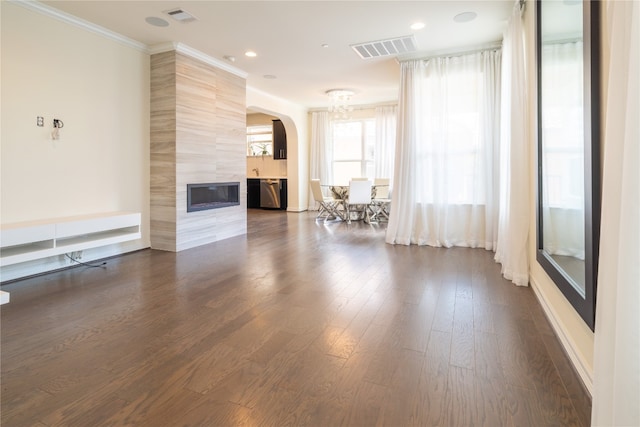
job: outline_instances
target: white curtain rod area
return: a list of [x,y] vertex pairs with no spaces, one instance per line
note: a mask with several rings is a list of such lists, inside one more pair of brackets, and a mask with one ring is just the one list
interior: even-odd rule
[[415,54],[402,55],[397,57],[396,60],[399,63],[416,60],[428,60],[433,58],[446,57],[454,57],[486,51],[498,50],[502,48],[502,41],[487,44],[468,47],[442,50],[430,52],[422,52]]

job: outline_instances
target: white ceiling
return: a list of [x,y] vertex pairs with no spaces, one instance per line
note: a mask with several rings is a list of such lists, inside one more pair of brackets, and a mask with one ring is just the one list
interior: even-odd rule
[[[396,100],[400,76],[398,63],[394,57],[363,60],[350,48],[352,44],[415,34],[420,55],[483,45],[501,40],[514,0],[482,1],[182,1],[43,1],[48,5],[150,46],[170,42],[178,42],[220,60],[232,55],[237,59],[230,65],[248,73],[247,85],[309,108],[328,106],[327,89],[346,88],[356,91],[353,104],[370,104]],[[199,19],[190,23],[176,22],[163,12],[180,7]],[[477,18],[471,22],[459,23],[452,21],[455,15],[469,11],[477,13]],[[165,19],[170,25],[162,28],[148,25],[144,19],[151,16]],[[408,26],[417,21],[425,22],[425,29],[414,31]],[[254,50],[258,56],[251,59],[243,55],[246,50]],[[263,75],[275,75],[277,79],[265,79]]]

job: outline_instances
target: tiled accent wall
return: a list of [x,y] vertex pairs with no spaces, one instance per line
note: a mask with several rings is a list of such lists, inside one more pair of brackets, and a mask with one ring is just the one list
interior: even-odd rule
[[[150,148],[151,247],[155,249],[178,251],[246,233],[246,80],[180,53],[171,51],[151,55],[151,129]],[[220,209],[187,213],[187,183],[226,182],[240,181],[240,205]]]

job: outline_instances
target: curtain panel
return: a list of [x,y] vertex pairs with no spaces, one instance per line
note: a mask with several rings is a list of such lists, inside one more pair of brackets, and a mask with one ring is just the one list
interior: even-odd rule
[[[333,173],[332,169],[333,163],[333,157],[329,113],[325,111],[311,113],[311,141],[310,164],[310,179],[319,179],[321,183],[331,182],[333,178]],[[318,208],[310,190],[309,192],[308,210],[314,210]]]
[[408,245],[412,244],[449,247],[460,246],[494,249],[497,241],[499,185],[498,163],[499,159],[501,52],[493,50],[455,57],[402,62],[401,73],[394,180],[395,186],[386,238],[387,243]]
[[520,4],[516,2],[503,39],[502,82],[500,156],[500,187],[498,233],[495,260],[502,264],[501,270],[504,277],[519,286],[526,286],[529,282],[529,262],[528,258],[530,203],[531,197],[529,183],[529,166],[530,162],[528,138],[529,130],[527,100],[527,84],[524,34]]
[[397,106],[381,106],[375,108],[376,138],[375,147],[374,170],[375,177],[382,178],[390,178],[390,188],[393,188],[393,178],[395,151],[397,116]]

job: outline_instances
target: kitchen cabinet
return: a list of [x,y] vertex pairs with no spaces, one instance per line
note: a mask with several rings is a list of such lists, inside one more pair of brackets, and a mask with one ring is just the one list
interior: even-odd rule
[[280,209],[282,210],[286,210],[287,208],[287,179],[280,179]]
[[283,124],[281,120],[273,120],[273,158],[276,160],[287,159],[287,138],[285,129]]
[[247,179],[247,208],[260,208],[260,179]]

